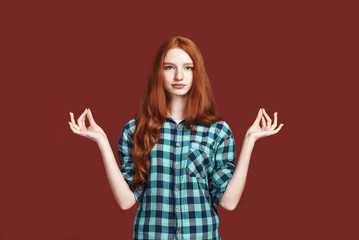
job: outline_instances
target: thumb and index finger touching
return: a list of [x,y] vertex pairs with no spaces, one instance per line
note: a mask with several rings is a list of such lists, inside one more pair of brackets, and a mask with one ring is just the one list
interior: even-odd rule
[[88,120],[90,124],[90,125],[95,124],[96,124],[96,123],[92,114],[91,110],[88,108],[86,108],[82,115],[81,115],[79,119],[81,119],[82,125],[83,126],[85,126],[85,122],[86,116]]
[[94,119],[91,111],[90,108],[87,108],[88,112],[87,117],[91,125],[93,122],[93,124],[97,124],[96,123]]
[[85,109],[85,110],[80,116],[77,121],[78,124],[77,125],[74,119],[74,115],[71,111],[70,114],[71,122],[68,123],[71,124],[77,129],[78,129],[84,126],[85,125],[85,121],[86,115],[91,125],[92,123],[95,124],[97,124],[96,123],[93,117],[91,110],[88,108]]

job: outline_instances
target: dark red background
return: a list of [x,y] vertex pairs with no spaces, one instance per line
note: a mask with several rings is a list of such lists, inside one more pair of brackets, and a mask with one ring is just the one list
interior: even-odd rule
[[31,239],[75,240],[80,239],[130,239],[137,205],[127,211],[121,210],[112,195],[98,148],[94,142],[73,134],[68,125],[70,111],[74,112],[76,118],[89,106],[92,110],[96,121],[107,133],[117,160],[116,148],[123,126],[133,117],[139,106],[155,53],[162,41],[173,34],[191,38],[201,49],[221,116],[226,120],[234,132],[238,158],[245,132],[253,122],[260,107],[264,107],[271,116],[278,110],[278,120],[285,125],[278,134],[258,141],[253,152],[245,191],[239,206],[232,213],[219,207],[221,237],[225,240],[236,239],[254,240],[265,239],[358,239],[358,184],[357,125],[358,115],[355,83],[358,79],[358,12],[353,1],[248,1],[242,4],[235,1],[139,1],[134,3],[115,1],[13,1],[1,3],[1,56],[2,108],[1,207],[0,238],[6,240]]

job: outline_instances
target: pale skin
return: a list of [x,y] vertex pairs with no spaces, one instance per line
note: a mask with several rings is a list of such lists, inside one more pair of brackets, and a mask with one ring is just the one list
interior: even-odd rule
[[[118,166],[107,137],[102,128],[96,123],[92,114],[91,110],[87,108],[75,122],[74,113],[70,112],[71,121],[69,125],[73,133],[87,138],[96,142],[100,150],[109,183],[114,196],[121,209],[125,210],[131,208],[136,202],[134,195],[125,180]],[[277,128],[277,112],[274,113],[274,119],[273,123],[263,107],[258,112],[257,116],[254,122],[247,131],[245,135],[235,171],[221,199],[221,205],[225,210],[233,211],[240,201],[246,181],[251,155],[255,142],[259,139],[273,135],[278,133],[284,124],[280,124]],[[188,54],[182,50],[176,48],[168,51],[165,57],[164,75],[165,77],[165,91],[170,95],[170,100],[167,105],[167,112],[173,119],[180,120],[185,119],[185,113],[188,95],[192,82],[192,71],[190,68],[192,61]],[[180,83],[186,85],[183,89],[173,88],[171,84],[177,84]],[[86,116],[89,122],[89,127],[86,126],[85,122]]]
[[236,167],[232,177],[227,186],[226,190],[223,195],[221,199],[221,206],[226,209],[230,211],[234,210],[238,204],[242,195],[246,181],[250,160],[251,155],[254,147],[255,142],[259,139],[276,134],[281,129],[284,124],[280,124],[277,129],[277,112],[274,113],[274,120],[273,125],[271,119],[267,114],[264,108],[261,108],[258,112],[257,117],[251,127],[247,131],[244,138],[241,150]]
[[[71,122],[69,122],[70,128],[74,133],[87,138],[96,142],[100,150],[109,184],[114,196],[121,209],[126,210],[132,207],[136,202],[135,197],[124,178],[120,170],[115,158],[108,139],[105,133],[101,127],[97,125],[92,114],[91,110],[87,108],[79,117],[76,123],[74,119],[74,115],[71,111],[70,114]],[[86,126],[85,121],[86,115],[89,122],[89,127]]]

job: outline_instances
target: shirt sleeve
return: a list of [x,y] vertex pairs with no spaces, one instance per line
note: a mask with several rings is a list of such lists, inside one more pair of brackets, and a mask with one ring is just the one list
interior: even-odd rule
[[119,141],[118,148],[118,154],[121,165],[120,166],[120,171],[121,171],[123,175],[125,180],[129,186],[132,192],[134,192],[136,202],[142,202],[143,194],[143,190],[138,191],[134,191],[131,186],[131,184],[135,174],[134,167],[134,165],[132,157],[133,133],[130,128],[128,123],[126,125],[123,130]]
[[[235,169],[234,161],[236,156],[235,151],[235,143],[232,132],[227,124],[227,128],[223,137],[220,141],[214,155],[215,166],[209,182],[210,186],[209,189],[212,201],[213,206],[219,206],[221,203],[221,199],[226,189],[227,185],[232,177]],[[221,131],[223,131],[223,127]]]

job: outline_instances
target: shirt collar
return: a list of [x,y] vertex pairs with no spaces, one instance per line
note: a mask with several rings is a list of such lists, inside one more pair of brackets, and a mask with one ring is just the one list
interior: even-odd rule
[[[177,123],[177,122],[167,114],[167,120],[174,122],[176,125]],[[181,121],[177,124],[182,124],[180,123],[185,122],[185,119]]]

